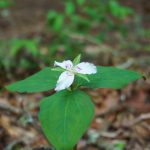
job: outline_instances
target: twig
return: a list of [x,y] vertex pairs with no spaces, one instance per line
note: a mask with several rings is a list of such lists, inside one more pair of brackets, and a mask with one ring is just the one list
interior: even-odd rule
[[117,66],[117,67],[122,69],[126,69],[133,65],[134,61],[134,60],[130,58],[131,59],[129,59],[125,62]]
[[17,114],[22,114],[24,112],[22,110],[10,105],[11,104],[6,104],[0,103],[0,109],[6,110],[12,113]]
[[131,122],[129,125],[130,126],[132,126],[141,122],[141,121],[148,120],[150,119],[150,113],[146,113],[148,114],[142,114]]
[[100,117],[104,117],[113,113],[119,112],[123,110],[126,110],[127,109],[127,105],[123,104],[122,105],[118,105],[113,107],[107,111],[97,115],[95,116],[99,118]]
[[24,138],[20,139],[16,139],[14,140],[5,147],[4,150],[11,150],[15,147],[14,146],[20,143],[23,143],[24,139]]
[[121,132],[122,134],[122,130],[120,129],[115,132],[101,132],[100,135],[101,136],[108,138],[116,138]]
[[92,43],[96,45],[100,45],[99,42],[98,42],[93,38],[89,36],[84,36],[80,34],[71,34],[73,33],[69,34],[72,39],[78,40],[83,42],[87,42],[85,41]]

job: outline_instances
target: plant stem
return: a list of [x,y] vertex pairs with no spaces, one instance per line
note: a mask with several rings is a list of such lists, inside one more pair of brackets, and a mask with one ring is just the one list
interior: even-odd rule
[[73,149],[73,150],[77,150],[77,145],[75,145]]

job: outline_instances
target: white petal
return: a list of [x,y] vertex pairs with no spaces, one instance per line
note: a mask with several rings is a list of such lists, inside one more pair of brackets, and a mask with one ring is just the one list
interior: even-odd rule
[[74,74],[71,73],[67,71],[64,72],[60,75],[58,80],[57,83],[55,90],[58,91],[65,89],[69,87],[70,87],[74,80]]
[[58,66],[65,69],[70,69],[74,66],[73,65],[72,61],[68,60],[61,62],[59,62],[55,61],[54,64],[54,66]]
[[75,65],[75,70],[77,73],[86,74],[95,74],[97,71],[97,69],[95,65],[91,63],[85,62],[81,62],[83,63],[79,63],[76,67]]

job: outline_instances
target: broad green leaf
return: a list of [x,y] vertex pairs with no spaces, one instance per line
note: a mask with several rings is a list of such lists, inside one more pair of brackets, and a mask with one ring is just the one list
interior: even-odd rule
[[38,92],[47,91],[52,89],[55,88],[56,84],[56,82],[60,74],[60,72],[52,71],[50,67],[47,67],[45,68],[31,76],[23,80],[19,81],[5,87],[8,89],[8,90],[20,92]]
[[[135,81],[142,77],[142,74],[138,73],[134,71],[126,70],[113,67],[99,67],[101,66],[97,67],[97,73],[92,75],[87,75],[87,78],[91,81],[89,82],[85,81],[85,79],[79,78],[77,78],[75,85],[88,86],[86,87],[95,88],[108,88],[119,89],[134,81]],[[19,81],[5,87],[8,89],[8,90],[22,92],[40,92],[50,90],[54,88],[55,88],[58,78],[61,73],[62,72],[53,71],[48,67],[45,68],[39,72],[23,80]]]
[[97,69],[97,73],[92,75],[88,75],[90,82],[81,81],[81,80],[79,81],[80,85],[86,86],[92,88],[106,88],[119,89],[129,84],[130,83],[139,79],[142,78],[142,74],[138,73],[134,71],[129,70],[121,69],[114,67],[106,67],[98,66]]
[[93,118],[94,113],[94,109],[93,104],[90,99],[88,95],[87,95],[83,92],[78,90],[76,91],[70,91],[72,92],[65,90],[62,91],[57,93],[52,96],[44,98],[41,102],[40,104],[40,108],[39,117],[43,131],[50,142],[56,149],[57,150],[73,150],[73,148],[89,126]]

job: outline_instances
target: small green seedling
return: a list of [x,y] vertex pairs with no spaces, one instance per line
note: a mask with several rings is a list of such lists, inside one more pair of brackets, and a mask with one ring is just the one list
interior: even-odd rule
[[89,96],[84,92],[80,90],[80,87],[95,88],[106,88],[119,89],[136,80],[140,79],[142,76],[142,74],[133,71],[120,69],[114,67],[110,67],[96,66],[93,64],[86,62],[80,62],[80,55],[75,58],[73,62],[69,60],[54,63],[55,68],[46,67],[37,73],[21,81],[19,81],[10,85],[6,86],[7,89],[12,91],[25,92],[31,93],[32,92],[40,92],[55,89],[56,93],[54,95],[46,97],[41,101],[40,106],[39,119],[43,130],[49,142],[53,145],[56,150],[73,150],[75,146],[79,140],[88,128],[94,116],[94,106]]
[[14,3],[14,1],[10,0],[0,0],[0,8],[4,9],[9,7],[13,5]]

